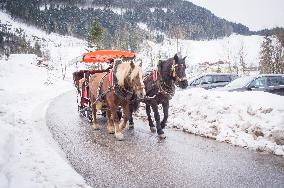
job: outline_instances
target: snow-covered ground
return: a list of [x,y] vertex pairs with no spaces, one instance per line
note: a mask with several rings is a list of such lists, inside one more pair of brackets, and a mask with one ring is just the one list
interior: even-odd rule
[[45,125],[45,110],[52,99],[73,87],[71,82],[57,80],[55,84],[45,85],[48,76],[46,68],[37,67],[34,56],[30,55],[12,55],[8,61],[0,61],[0,139],[0,188],[13,187],[17,188],[20,187],[33,188],[40,187],[88,187],[81,176],[74,171],[54,141],[48,129]]
[[[23,24],[4,13],[0,12],[1,23],[9,23],[12,32],[16,32],[16,28],[22,28],[27,39],[33,44],[37,41],[41,46],[43,51],[51,57],[44,63],[49,65],[49,69],[36,66],[37,62],[37,57],[31,54],[11,55],[8,61],[0,60],[0,146],[0,188],[13,187],[17,188],[20,187],[28,188],[33,187],[88,187],[82,177],[75,172],[54,140],[45,124],[45,111],[50,101],[57,96],[73,88],[70,73],[74,70],[73,59],[85,52],[86,42],[69,36],[62,36],[53,33],[49,34],[33,27]],[[63,75],[62,71],[66,65],[66,80],[70,81],[62,81]]]

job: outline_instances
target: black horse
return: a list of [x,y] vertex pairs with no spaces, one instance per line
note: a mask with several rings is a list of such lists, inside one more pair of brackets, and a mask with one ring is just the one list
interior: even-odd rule
[[[185,69],[186,69],[185,58],[187,57],[181,58],[176,53],[174,57],[164,61],[159,61],[156,73],[154,70],[145,76],[144,82],[146,93],[146,97],[143,101],[146,105],[146,111],[148,118],[150,129],[153,133],[157,130],[157,132],[160,138],[165,138],[163,129],[166,125],[168,117],[169,107],[169,100],[174,96],[175,92],[175,85],[184,89],[189,85],[186,78]],[[129,128],[134,128],[134,124],[132,114],[137,108],[137,102],[130,106]],[[160,116],[158,110],[158,104],[162,104],[164,116],[162,121],[160,121]],[[156,130],[151,117],[151,107],[153,111],[156,123]]]

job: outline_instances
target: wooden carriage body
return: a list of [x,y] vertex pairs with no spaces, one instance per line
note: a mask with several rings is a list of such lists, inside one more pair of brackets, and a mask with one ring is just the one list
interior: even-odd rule
[[[81,67],[77,71],[73,73],[74,84],[77,90],[77,100],[78,110],[81,115],[85,117],[90,121],[92,121],[92,114],[90,106],[91,106],[90,98],[89,85],[89,80],[90,76],[97,73],[108,72],[112,69],[113,63],[115,59],[127,60],[131,60],[135,58],[135,53],[125,51],[113,50],[99,50],[97,51],[91,52],[83,54],[81,61],[77,63],[77,67]],[[101,110],[101,114],[105,116],[105,109],[104,106]]]

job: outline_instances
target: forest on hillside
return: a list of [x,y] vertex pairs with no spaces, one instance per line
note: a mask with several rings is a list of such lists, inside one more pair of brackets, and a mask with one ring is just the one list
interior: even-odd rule
[[[34,25],[48,32],[53,32],[65,35],[71,35],[80,38],[87,38],[90,28],[95,21],[99,23],[103,30],[103,43],[106,48],[110,48],[115,44],[122,44],[123,48],[137,49],[139,43],[145,39],[150,39],[158,43],[163,40],[164,34],[173,38],[178,37],[178,38],[199,40],[220,38],[235,33],[246,35],[253,34],[247,27],[241,24],[232,23],[217,17],[207,10],[191,3],[187,1],[177,0],[96,0],[98,1],[85,0],[2,0],[0,4],[0,8],[6,11],[14,17],[18,18],[26,23]],[[146,32],[139,27],[139,24],[145,24],[150,32]]]
[[[91,41],[95,38],[95,46],[107,49],[119,49],[137,51],[142,43],[145,39],[153,41],[158,43],[163,41],[165,36],[172,38],[200,40],[206,40],[220,38],[236,33],[244,35],[257,34],[261,35],[265,34],[269,35],[273,35],[277,29],[271,30],[264,30],[256,32],[250,31],[245,25],[233,23],[217,17],[207,10],[195,5],[190,2],[181,0],[84,0],[2,0],[0,3],[0,9],[8,13],[19,20],[28,24],[33,25],[50,33],[52,32],[64,35],[69,35]],[[34,50],[24,38],[24,36],[19,35],[17,36],[7,31],[7,27],[0,23],[0,40],[9,39],[4,42],[12,45],[11,39],[18,42],[22,48],[29,51]],[[99,30],[100,32],[94,31]]]

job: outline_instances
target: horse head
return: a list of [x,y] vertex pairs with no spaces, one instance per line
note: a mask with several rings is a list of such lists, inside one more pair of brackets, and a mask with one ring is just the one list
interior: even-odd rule
[[188,86],[188,82],[187,80],[185,71],[186,67],[185,61],[186,57],[183,58],[181,57],[177,54],[175,54],[174,59],[171,70],[172,77],[178,87],[185,88]]
[[143,74],[141,66],[141,64],[137,64],[132,61],[130,62],[121,63],[119,67],[118,68],[117,76],[118,80],[118,84],[122,87],[134,93],[135,95],[136,96],[141,99],[145,97],[146,93],[145,91],[145,87],[143,81]]

